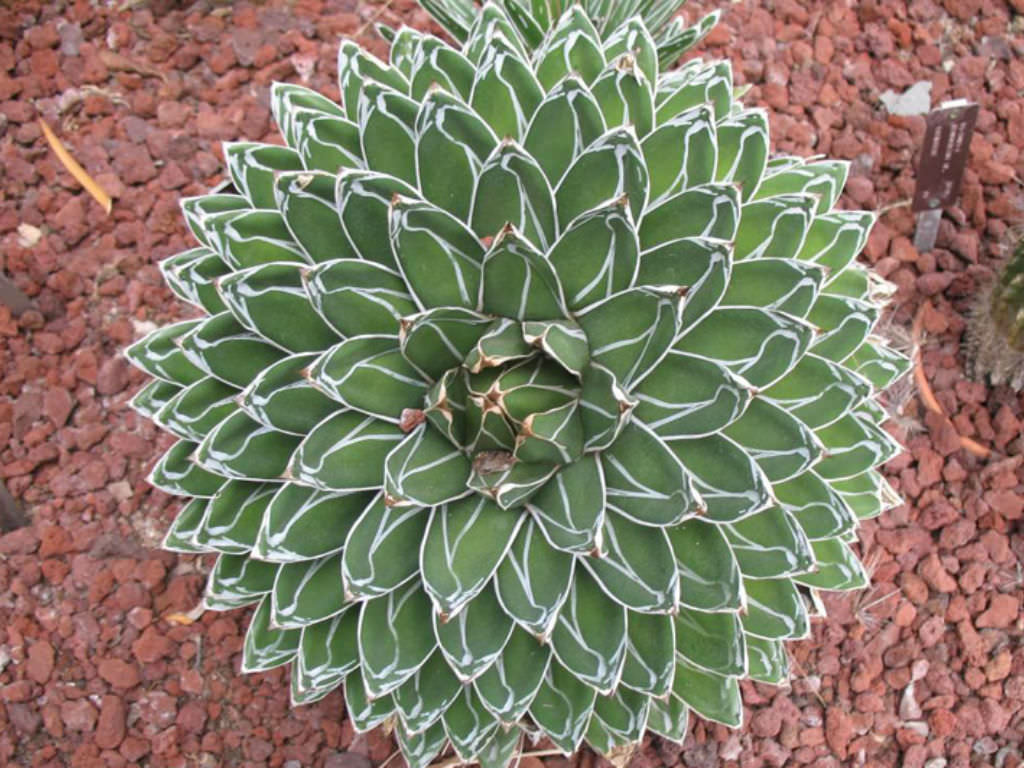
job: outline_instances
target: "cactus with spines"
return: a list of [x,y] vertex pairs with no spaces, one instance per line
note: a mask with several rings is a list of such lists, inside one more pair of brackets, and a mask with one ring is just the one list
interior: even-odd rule
[[152,485],[186,499],[163,544],[174,552],[218,552],[203,599],[208,610],[255,606],[242,653],[245,672],[289,665],[293,703],[313,702],[341,685],[353,727],[392,726],[410,768],[425,768],[448,744],[460,760],[502,768],[521,750],[523,736],[545,736],[567,755],[586,743],[602,754],[622,753],[649,731],[681,742],[690,712],[731,727],[741,725],[740,680],[787,681],[786,640],[806,637],[822,591],[862,589],[869,579],[855,552],[857,524],[899,502],[876,468],[898,451],[874,397],[904,372],[908,362],[873,333],[880,311],[875,278],[856,261],[875,218],[871,213],[835,209],[848,172],[846,163],[771,155],[767,115],[738,103],[728,62],[694,60],[666,69],[712,27],[714,14],[691,29],[670,21],[678,2],[489,2],[478,10],[464,0],[423,0],[458,44],[405,28],[392,32],[387,63],[344,41],[339,55],[340,104],[299,85],[275,84],[270,104],[284,144],[227,143],[228,188],[181,203],[197,246],[160,263],[169,288],[202,315],[161,328],[130,347],[128,358],[154,377],[132,403],[179,439],[151,471]]
[[1024,390],[1024,238],[1019,233],[1007,260],[1001,267],[994,282],[979,294],[968,323],[967,338],[968,359],[973,375],[987,379],[994,385],[1008,385],[1015,390]]

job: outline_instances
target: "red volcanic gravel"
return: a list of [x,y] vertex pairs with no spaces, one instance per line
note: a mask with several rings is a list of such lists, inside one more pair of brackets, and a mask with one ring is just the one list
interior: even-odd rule
[[[343,0],[56,2],[4,0],[0,12],[0,264],[37,306],[17,319],[0,306],[0,477],[29,512],[31,524],[0,537],[0,766],[239,766],[371,768],[395,751],[389,735],[354,735],[338,691],[308,708],[289,709],[286,672],[238,676],[246,612],[208,613],[190,625],[167,620],[196,606],[210,561],[155,550],[177,502],[147,487],[143,476],[170,439],[126,407],[143,379],[117,352],[149,328],[187,316],[160,280],[156,262],[190,245],[176,200],[205,191],[223,176],[222,139],[275,140],[267,92],[274,79],[302,81],[334,97],[337,38],[350,34],[381,56],[388,46],[372,32],[374,20],[430,27],[429,18],[409,0],[366,3]],[[1024,221],[1024,2],[1020,0],[741,0],[719,3],[727,14],[698,54],[732,58],[738,82],[753,85],[745,101],[770,108],[775,148],[805,155],[821,153],[853,161],[844,205],[885,209],[863,256],[897,287],[889,334],[906,342],[913,318],[921,311],[924,372],[951,423],[928,411],[908,384],[892,427],[908,447],[886,470],[907,504],[862,527],[861,552],[873,570],[874,586],[864,594],[829,596],[830,618],[815,625],[812,639],[792,645],[793,683],[788,690],[744,683],[747,725],[738,732],[696,721],[682,748],[652,737],[634,759],[632,767],[899,766],[906,768],[1017,767],[1024,751],[1024,578],[1022,401],[1019,394],[967,379],[961,344],[970,299],[991,275],[1009,228]],[[965,96],[982,104],[960,206],[946,213],[935,251],[922,255],[913,248],[913,217],[900,203],[911,196],[924,118],[888,116],[879,96],[930,81],[932,103]],[[45,118],[92,176],[117,199],[108,217],[59,164],[41,134],[37,119]],[[548,768],[593,767],[601,760],[585,752],[574,759],[547,758]],[[961,448],[962,436],[993,452],[986,460]],[[690,20],[717,4],[701,0],[683,9]],[[522,768],[545,768],[532,756]]]

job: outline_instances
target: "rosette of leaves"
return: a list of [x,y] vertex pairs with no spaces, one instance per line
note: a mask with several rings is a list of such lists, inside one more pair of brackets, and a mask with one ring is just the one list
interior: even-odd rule
[[988,378],[993,385],[1006,384],[1016,390],[1024,389],[1024,238],[1019,235],[1008,260],[1003,264],[995,281],[987,289],[980,292],[968,325],[968,349],[971,366],[975,375]]
[[872,333],[879,311],[876,279],[854,261],[872,226],[873,214],[833,210],[848,171],[844,163],[770,156],[767,115],[737,104],[728,63],[695,61],[661,74],[658,45],[640,16],[602,34],[580,5],[569,7],[534,46],[501,5],[491,3],[474,16],[461,48],[405,28],[396,33],[387,64],[344,42],[339,63],[342,106],[300,86],[278,84],[271,95],[283,146],[236,142],[225,147],[232,189],[183,201],[184,216],[200,245],[160,264],[171,289],[203,315],[161,328],[130,348],[129,358],[156,378],[134,400],[135,407],[180,438],[151,472],[154,486],[188,499],[164,542],[173,551],[218,553],[204,599],[210,610],[256,605],[244,645],[243,670],[255,672],[290,663],[293,702],[312,702],[343,684],[349,719],[359,731],[390,723],[412,768],[424,767],[447,743],[462,760],[503,767],[517,751],[522,733],[543,734],[567,754],[586,742],[603,754],[636,743],[647,729],[679,742],[690,711],[734,727],[742,720],[739,680],[786,681],[785,640],[806,636],[819,591],[862,588],[868,579],[852,548],[857,524],[896,501],[875,467],[897,452],[873,397],[907,366]]

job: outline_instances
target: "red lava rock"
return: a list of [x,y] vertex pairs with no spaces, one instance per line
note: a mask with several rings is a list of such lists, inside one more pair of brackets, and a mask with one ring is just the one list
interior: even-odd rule
[[932,552],[923,562],[920,568],[920,575],[932,590],[943,593],[951,593],[957,591],[957,583],[943,567],[937,555]]
[[132,652],[142,663],[149,663],[157,661],[163,657],[172,655],[175,650],[175,645],[170,639],[163,635],[154,627],[150,625],[132,645]]
[[352,752],[339,752],[328,755],[324,763],[324,768],[373,768],[370,760],[364,755]]
[[53,646],[45,640],[40,640],[30,645],[26,665],[26,673],[29,678],[40,684],[46,683],[53,671],[55,660],[55,652]]
[[123,742],[126,732],[127,708],[122,698],[115,695],[108,695],[103,697],[99,716],[94,737],[95,744],[102,749],[115,749]]
[[1018,617],[1020,610],[1020,603],[1018,598],[1008,594],[997,594],[992,597],[987,610],[976,619],[975,624],[978,628],[1005,628],[1011,625]]
[[118,659],[108,658],[100,661],[97,667],[98,674],[112,686],[119,689],[129,689],[139,684],[140,678],[138,669],[135,664]]
[[96,724],[98,715],[95,707],[86,698],[73,701],[66,702],[61,705],[61,717],[65,725],[72,730],[85,732],[92,731]]
[[121,355],[110,358],[103,363],[99,369],[96,384],[97,392],[102,395],[111,395],[119,393],[127,387],[129,366],[128,362]]

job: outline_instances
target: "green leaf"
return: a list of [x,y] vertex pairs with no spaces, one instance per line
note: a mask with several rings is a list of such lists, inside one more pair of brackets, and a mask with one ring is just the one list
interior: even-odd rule
[[415,580],[406,586],[393,590],[386,595],[366,601],[361,611],[358,638],[364,681],[368,695],[374,699],[389,693],[414,674],[423,664],[436,646],[433,634],[423,630],[429,625],[431,610],[430,601]]
[[418,372],[402,355],[397,338],[385,336],[363,336],[347,339],[328,350],[309,370],[309,380],[324,393],[347,406],[395,423],[401,422],[403,410],[418,407],[422,402],[428,387]]
[[709,106],[701,105],[681,113],[662,123],[642,141],[642,150],[651,175],[650,204],[655,205],[683,191],[715,182],[718,150],[713,112]]
[[683,309],[681,327],[688,328],[695,325],[718,305],[729,283],[732,266],[731,245],[728,241],[699,237],[678,239],[649,250],[642,254],[637,277],[635,283],[639,285],[674,285],[688,288]]
[[577,676],[552,659],[541,685],[529,709],[529,713],[536,724],[564,754],[574,753],[583,739],[595,702],[596,690],[580,681]]
[[473,761],[478,751],[482,749],[498,728],[499,722],[488,712],[471,686],[464,686],[442,718],[447,734],[457,755],[465,762]]
[[847,591],[863,589],[870,583],[870,578],[863,566],[848,544],[837,538],[811,542],[816,564],[814,572],[796,577],[792,580],[800,584],[824,590],[839,591]]
[[[552,186],[556,186],[573,163],[606,129],[600,109],[586,85],[580,78],[574,75],[569,75],[549,91],[537,109],[526,135],[524,145],[528,153],[538,161]],[[560,218],[560,225],[563,229],[566,221]]]
[[751,307],[727,307],[716,309],[688,332],[674,347],[678,350],[717,361],[759,389],[764,389],[780,379],[793,369],[808,349],[814,333],[812,326],[805,322],[784,314]]
[[372,697],[366,688],[364,669],[356,669],[347,676],[345,683],[345,707],[346,715],[357,733],[363,733],[371,730],[384,722],[392,716],[394,707],[392,696]]
[[748,675],[753,680],[773,685],[783,685],[789,681],[789,661],[783,641],[768,640],[751,635],[746,637],[748,656]]
[[209,376],[183,389],[179,389],[177,394],[157,412],[149,416],[161,426],[181,438],[198,442],[203,440],[208,433],[229,415],[238,409],[237,399],[239,390]]
[[516,359],[529,357],[535,350],[523,335],[523,325],[506,318],[497,318],[492,324],[485,334],[481,337],[472,350],[467,354],[463,364],[472,373],[477,374],[486,369],[494,369]]
[[635,412],[637,418],[662,439],[698,437],[718,432],[740,417],[750,402],[753,394],[752,389],[745,381],[714,361],[673,351],[669,353],[632,393],[638,402]]
[[812,260],[832,271],[833,274],[838,274],[850,264],[866,244],[869,234],[877,216],[874,212],[847,211],[835,211],[817,216],[812,223],[798,257],[805,260]]
[[808,637],[810,633],[810,626],[804,600],[795,584],[788,578],[744,581],[747,598],[747,612],[742,617],[743,629],[747,634],[771,640],[784,639],[798,639]]
[[888,461],[904,450],[887,431],[856,414],[849,414],[841,419],[826,427],[819,429],[815,432],[825,446],[826,456],[814,470],[825,480],[835,480],[853,477]]
[[265,368],[241,394],[241,405],[252,418],[268,427],[287,433],[304,436],[314,429],[316,425],[342,407],[315,388],[303,375],[318,358],[317,354],[299,354],[287,357]]
[[417,54],[411,79],[410,95],[414,100],[422,102],[429,93],[432,86],[436,84],[450,93],[468,99],[471,91],[474,73],[474,65],[457,49],[432,36],[425,36]]
[[639,258],[639,243],[631,214],[625,198],[620,198],[582,214],[568,225],[547,256],[563,287],[568,307],[575,312],[630,287],[636,277]]
[[818,298],[807,319],[825,332],[816,339],[812,347],[815,354],[837,362],[843,360],[858,348],[867,338],[879,317],[879,307],[871,303],[852,298],[823,293]]
[[308,263],[308,258],[303,249],[294,241],[280,212],[276,210],[255,210],[222,214],[209,218],[211,246],[233,269],[242,269],[268,263],[285,262]]
[[219,424],[204,440],[196,451],[195,457],[197,462],[206,469],[222,476],[253,480],[281,481],[290,460],[302,438],[271,429],[255,421],[243,412],[237,411]]
[[673,684],[673,694],[704,718],[736,729],[742,724],[743,712],[741,696],[737,677],[727,677],[700,670],[680,660]]
[[159,379],[153,379],[135,394],[129,404],[131,408],[144,417],[152,419],[182,392],[183,388],[175,384]]
[[556,361],[569,372],[577,376],[581,375],[589,360],[590,353],[588,340],[580,327],[573,321],[543,321],[527,322],[522,325],[523,339],[530,345],[542,349],[546,356]]
[[800,251],[818,204],[818,198],[808,194],[788,194],[756,200],[744,205],[735,243],[734,258],[739,259],[768,257],[786,259],[795,258]]
[[214,242],[212,236],[212,222],[218,215],[230,212],[241,212],[250,208],[250,204],[243,195],[235,194],[209,194],[199,196],[182,198],[180,204],[186,223],[193,234],[202,245],[214,248]]
[[648,730],[664,737],[675,743],[682,743],[687,734],[689,715],[689,709],[681,699],[675,696],[671,696],[666,700],[652,698],[650,702],[647,725]]
[[548,540],[558,548],[570,552],[589,553],[599,548],[599,533],[602,525],[605,496],[604,476],[597,454],[589,454],[559,471],[531,500],[528,509],[533,514]]
[[514,723],[520,720],[533,700],[543,680],[551,658],[550,645],[542,644],[526,631],[517,627],[512,632],[500,656],[472,683],[483,705],[504,723]]
[[575,400],[565,405],[543,411],[529,414],[523,422],[521,431],[517,438],[514,455],[520,461],[537,463],[568,464],[581,458],[583,445],[583,426],[579,411],[579,403]]
[[801,193],[813,195],[819,198],[816,213],[821,214],[827,213],[837,201],[844,187],[849,172],[850,162],[844,161],[826,160],[799,164],[765,176],[755,196],[756,200],[782,195]]
[[282,630],[270,628],[271,609],[269,596],[263,599],[253,615],[244,639],[241,669],[242,673],[263,672],[285,664],[292,660],[296,655],[301,634],[296,630]]
[[[278,567],[274,564],[260,562],[242,555],[222,555],[218,558],[209,576],[203,600],[204,607],[214,610],[228,610],[257,602],[271,591]],[[268,596],[267,609],[269,614],[270,601]]]
[[387,455],[403,438],[401,430],[393,424],[353,411],[345,410],[334,414],[319,424],[303,441],[295,452],[289,471],[295,481],[327,491],[378,490],[383,482],[382,468]]
[[471,351],[492,325],[492,318],[468,309],[441,307],[404,318],[400,336],[400,343],[403,356],[423,375],[432,380],[437,380],[448,370],[460,366]]
[[472,468],[469,459],[439,432],[425,423],[409,434],[388,456],[384,465],[384,475],[383,482],[387,503],[396,506],[430,506],[444,504],[465,496],[470,493],[467,483]]
[[399,70],[385,64],[354,42],[346,39],[340,45],[338,57],[338,69],[340,89],[344,106],[349,119],[354,121],[358,119],[359,97],[366,84],[373,83],[387,86],[401,93],[408,93],[408,82]]
[[859,519],[868,519],[878,516],[882,512],[900,505],[904,501],[891,487],[878,471],[871,470],[858,476],[843,480],[833,481],[829,485],[837,491]]
[[771,488],[765,474],[747,452],[722,434],[718,433],[702,438],[672,441],[667,445],[679,458],[688,472],[693,476],[694,482],[707,510],[707,519],[713,522],[732,522],[765,507],[772,499]]
[[675,617],[677,651],[681,657],[700,669],[726,676],[744,676],[746,672],[746,652],[743,630],[737,614],[732,612],[722,612],[714,613],[693,609],[683,606]]
[[195,247],[170,256],[160,261],[157,266],[167,285],[177,298],[190,303],[198,304],[195,293],[190,284],[179,277],[179,272],[193,262],[210,255],[216,255],[207,247]]
[[454,445],[460,448],[466,444],[466,408],[464,404],[468,396],[465,373],[460,369],[450,369],[433,385],[425,399],[423,411],[428,422]]
[[666,198],[646,212],[639,230],[641,248],[646,251],[675,240],[691,237],[712,238],[732,241],[736,235],[740,217],[740,197],[738,189],[730,184],[707,184],[688,189]]
[[660,124],[686,110],[701,104],[709,103],[713,106],[716,123],[728,117],[732,101],[733,81],[730,61],[720,60],[701,64],[701,68],[692,70],[692,76],[675,79],[663,78],[665,88],[659,88],[659,97],[657,101],[657,120]]
[[315,560],[282,565],[278,571],[272,594],[272,618],[275,625],[282,628],[302,627],[331,618],[348,607],[343,592],[341,576],[341,555],[335,554]]
[[649,189],[648,171],[634,130],[630,127],[617,127],[610,130],[584,149],[573,161],[557,185],[555,195],[559,226],[563,231],[579,214],[625,196],[634,219],[638,220],[646,205]]
[[344,116],[344,111],[330,99],[313,90],[296,84],[276,82],[271,85],[270,94],[270,106],[275,122],[289,146],[295,148],[299,142],[299,135],[295,128],[294,122],[298,114],[309,111],[340,117]]
[[773,489],[780,505],[793,516],[807,538],[812,540],[841,536],[853,530],[857,524],[857,519],[847,503],[834,489],[811,470],[802,474],[786,482],[775,485]]
[[[657,81],[658,71],[657,46],[647,26],[640,17],[635,16],[616,26],[604,44],[604,50],[607,60],[611,61],[626,53],[633,56],[647,81],[653,83]],[[652,26],[652,30],[657,28]]]
[[[679,57],[702,41],[718,23],[721,14],[721,10],[715,10],[701,18],[695,25],[687,27],[679,16],[674,19],[659,45],[659,61],[664,68],[676,61]],[[670,15],[678,6],[677,0],[669,0],[663,6]]]
[[253,556],[265,561],[288,562],[313,559],[340,551],[350,530],[375,497],[370,493],[331,494],[290,483],[281,486],[270,502],[262,521],[253,549]]
[[408,679],[393,692],[393,699],[403,722],[408,730],[414,733],[419,733],[434,725],[459,694],[461,685],[440,650],[435,650],[421,667]]
[[646,727],[650,697],[620,687],[617,691],[607,696],[598,696],[595,702],[594,714],[590,722],[587,733],[587,741],[597,750],[603,754],[607,754],[617,747],[640,743]]
[[743,111],[717,124],[718,161],[715,179],[720,182],[732,182],[739,185],[742,190],[742,198],[745,202],[753,196],[764,174],[770,149],[768,117],[763,108]]
[[244,389],[267,367],[286,357],[287,353],[244,328],[229,311],[204,320],[180,342],[182,350],[193,365],[199,366],[209,374],[239,389]]
[[744,601],[739,568],[734,554],[721,526],[701,519],[691,519],[666,530],[673,550],[680,583],[680,599],[683,604],[702,611],[739,611]]
[[762,398],[755,398],[741,418],[727,427],[723,433],[746,450],[772,482],[780,482],[792,478],[809,468],[822,454],[821,443],[810,429],[784,409]]
[[366,83],[359,95],[358,118],[363,153],[367,166],[375,171],[398,178],[410,184],[417,184],[415,134],[415,126],[419,105],[403,93],[372,83]]
[[391,203],[397,194],[411,199],[416,197],[415,190],[397,178],[373,172],[346,170],[339,174],[337,181],[338,214],[352,251],[363,259],[393,269],[397,267],[390,239]]
[[480,293],[480,306],[484,313],[525,321],[551,320],[566,316],[564,297],[555,271],[542,252],[538,250],[515,227],[507,226],[500,231],[483,259]]
[[501,37],[506,46],[510,46],[525,59],[528,55],[518,34],[507,14],[504,4],[494,3],[486,3],[480,10],[463,0],[454,0],[466,7],[466,13],[474,20],[464,47],[467,57],[479,67],[483,55],[487,53],[496,37]]
[[352,258],[356,255],[347,238],[338,215],[336,196],[336,176],[331,173],[304,172],[285,173],[278,175],[275,186],[275,206],[279,209],[291,236],[302,248],[314,264],[340,258]]
[[503,610],[492,587],[489,585],[460,608],[459,614],[449,618],[445,613],[434,613],[434,630],[445,658],[461,682],[465,684],[479,677],[498,657],[507,643],[514,626],[513,621]]
[[788,374],[765,391],[763,397],[791,413],[812,429],[827,425],[842,417],[871,394],[870,382],[853,373],[848,368],[813,354],[806,354]]
[[877,337],[869,336],[867,340],[843,361],[844,367],[869,380],[876,390],[886,389],[908,372],[911,366],[910,360],[902,354],[888,348],[883,340]]
[[481,267],[484,256],[483,246],[470,230],[450,214],[429,204],[405,198],[397,198],[392,205],[391,241],[405,280],[421,308],[450,307],[477,308]]
[[420,188],[425,199],[465,222],[469,222],[475,181],[482,165],[497,145],[498,139],[488,125],[467,105],[459,98],[439,88],[433,88],[427,92],[417,119],[417,163]]
[[298,153],[290,148],[249,142],[224,142],[223,149],[228,169],[235,186],[251,203],[254,209],[271,209],[276,207],[274,192],[276,172],[303,171],[303,165]]
[[253,547],[265,511],[278,486],[237,480],[233,480],[224,485],[210,501],[200,528],[195,532],[194,541],[200,547],[207,550],[214,550],[228,554],[247,554]]
[[532,495],[538,491],[558,470],[558,466],[542,463],[533,464],[521,462],[516,462],[509,467],[496,470],[480,470],[475,467],[469,481],[469,487],[492,498],[504,509],[512,509],[523,506]]
[[573,574],[575,558],[553,548],[544,537],[538,524],[532,519],[527,519],[521,527],[509,551],[498,567],[495,581],[498,597],[505,611],[519,624],[535,636],[546,637],[550,634],[559,610],[567,595]]
[[617,381],[628,391],[658,365],[674,343],[680,326],[683,300],[679,292],[671,288],[639,287],[626,290],[589,307],[576,317],[590,341],[592,361],[605,367],[615,375]]
[[210,502],[209,498],[194,498],[181,508],[161,542],[160,548],[168,551],[189,554],[198,554],[213,551],[207,548],[197,545],[193,540],[196,534],[200,531]]
[[126,349],[124,354],[132,364],[149,374],[171,384],[182,386],[187,386],[198,382],[204,378],[204,372],[186,357],[178,345],[185,336],[201,325],[202,320],[188,320],[167,325],[152,332]]
[[688,475],[677,457],[655,433],[638,421],[633,421],[625,427],[614,443],[600,455],[605,481],[607,507],[635,522],[646,525],[673,526],[695,513],[697,500]]
[[591,86],[592,92],[602,111],[606,124],[610,128],[621,126],[632,126],[640,138],[646,137],[654,127],[654,85],[648,81],[632,56],[625,53],[607,66],[604,71]]
[[494,236],[510,224],[537,248],[546,251],[554,240],[556,230],[553,193],[541,167],[524,149],[512,140],[505,138],[495,149],[479,171],[473,198],[472,212],[470,217],[472,229],[480,237]]
[[302,688],[309,689],[330,687],[341,683],[346,676],[357,668],[359,663],[357,637],[359,610],[350,605],[339,614],[329,619],[306,626],[302,629],[297,662],[292,668],[294,676],[299,679]]
[[573,579],[566,602],[560,610],[551,638],[553,652],[560,663],[580,680],[603,692],[612,692],[618,683],[626,653],[626,610],[609,598],[595,580],[585,571],[579,571]]
[[605,66],[605,57],[602,51],[599,35],[586,11],[580,5],[571,5],[548,34],[544,42],[534,55],[537,63],[537,76],[545,91],[549,91],[568,75],[573,74],[580,76],[588,85],[592,84]]
[[744,577],[755,579],[769,579],[796,575],[808,572],[814,564],[810,543],[789,513],[777,506],[773,506],[724,527],[724,532],[729,541],[734,557]]
[[295,126],[299,144],[297,149],[307,169],[322,171],[333,175],[347,168],[360,168],[364,166],[358,125],[343,116],[327,116],[315,111],[305,111],[296,115]]
[[517,725],[507,729],[499,728],[495,733],[478,751],[477,760],[482,768],[508,768],[513,764],[519,764],[519,748],[522,737],[522,731]]
[[216,288],[217,279],[231,272],[230,267],[211,249],[195,249],[199,254],[185,262],[174,264],[168,264],[170,259],[161,262],[161,269],[169,285],[177,285],[179,294],[183,299],[200,307],[211,315],[223,312],[226,308]]
[[492,37],[479,60],[470,98],[471,107],[491,126],[497,136],[519,139],[525,135],[529,122],[544,96],[544,90],[530,66],[504,37]]
[[[396,729],[396,737],[400,750],[408,768],[428,768],[447,745],[447,735],[442,724],[438,722],[425,731],[413,733],[408,733],[402,728]],[[424,8],[430,7],[432,0],[424,0]]]
[[277,345],[293,352],[308,352],[324,350],[338,341],[338,337],[311,305],[304,290],[299,265],[292,263],[277,263],[264,265],[236,272],[220,281],[219,290],[228,308],[242,324]]
[[783,312],[799,318],[805,317],[818,296],[825,274],[824,270],[815,265],[800,261],[777,258],[762,258],[734,263],[729,289],[721,300],[724,305],[737,306],[755,306],[763,309]]
[[668,696],[675,668],[675,631],[673,619],[670,615],[650,614],[627,611],[627,633],[626,658],[622,672],[621,685],[618,690],[623,691],[622,686],[658,698]]
[[584,447],[588,451],[605,449],[612,444],[628,421],[632,408],[637,404],[620,385],[615,376],[609,369],[592,361],[583,372],[580,400],[585,439]]
[[432,509],[421,552],[421,572],[425,589],[433,601],[439,614],[451,616],[457,613],[484,588],[504,558],[524,518],[521,513],[502,510],[491,500],[476,495]]
[[[345,541],[341,568],[346,594],[358,599],[377,598],[385,594],[392,593],[415,575],[419,567],[416,553],[426,531],[428,513],[420,508],[388,507],[379,495],[365,510],[355,523]],[[419,586],[419,580],[413,580],[413,584]]]
[[660,613],[672,611],[678,603],[679,585],[672,549],[664,529],[635,523],[609,510],[606,514],[602,533],[606,551],[601,556],[585,558],[582,562],[612,598],[628,608],[641,612]]
[[207,497],[212,497],[227,482],[227,478],[210,472],[201,467],[192,460],[193,454],[198,447],[196,443],[179,439],[159,460],[147,478],[147,482],[160,490],[173,495]]
[[377,263],[352,259],[342,259],[321,265],[303,275],[307,293],[313,306],[342,337],[384,334],[398,336],[401,318],[411,315],[418,310],[400,274]]

